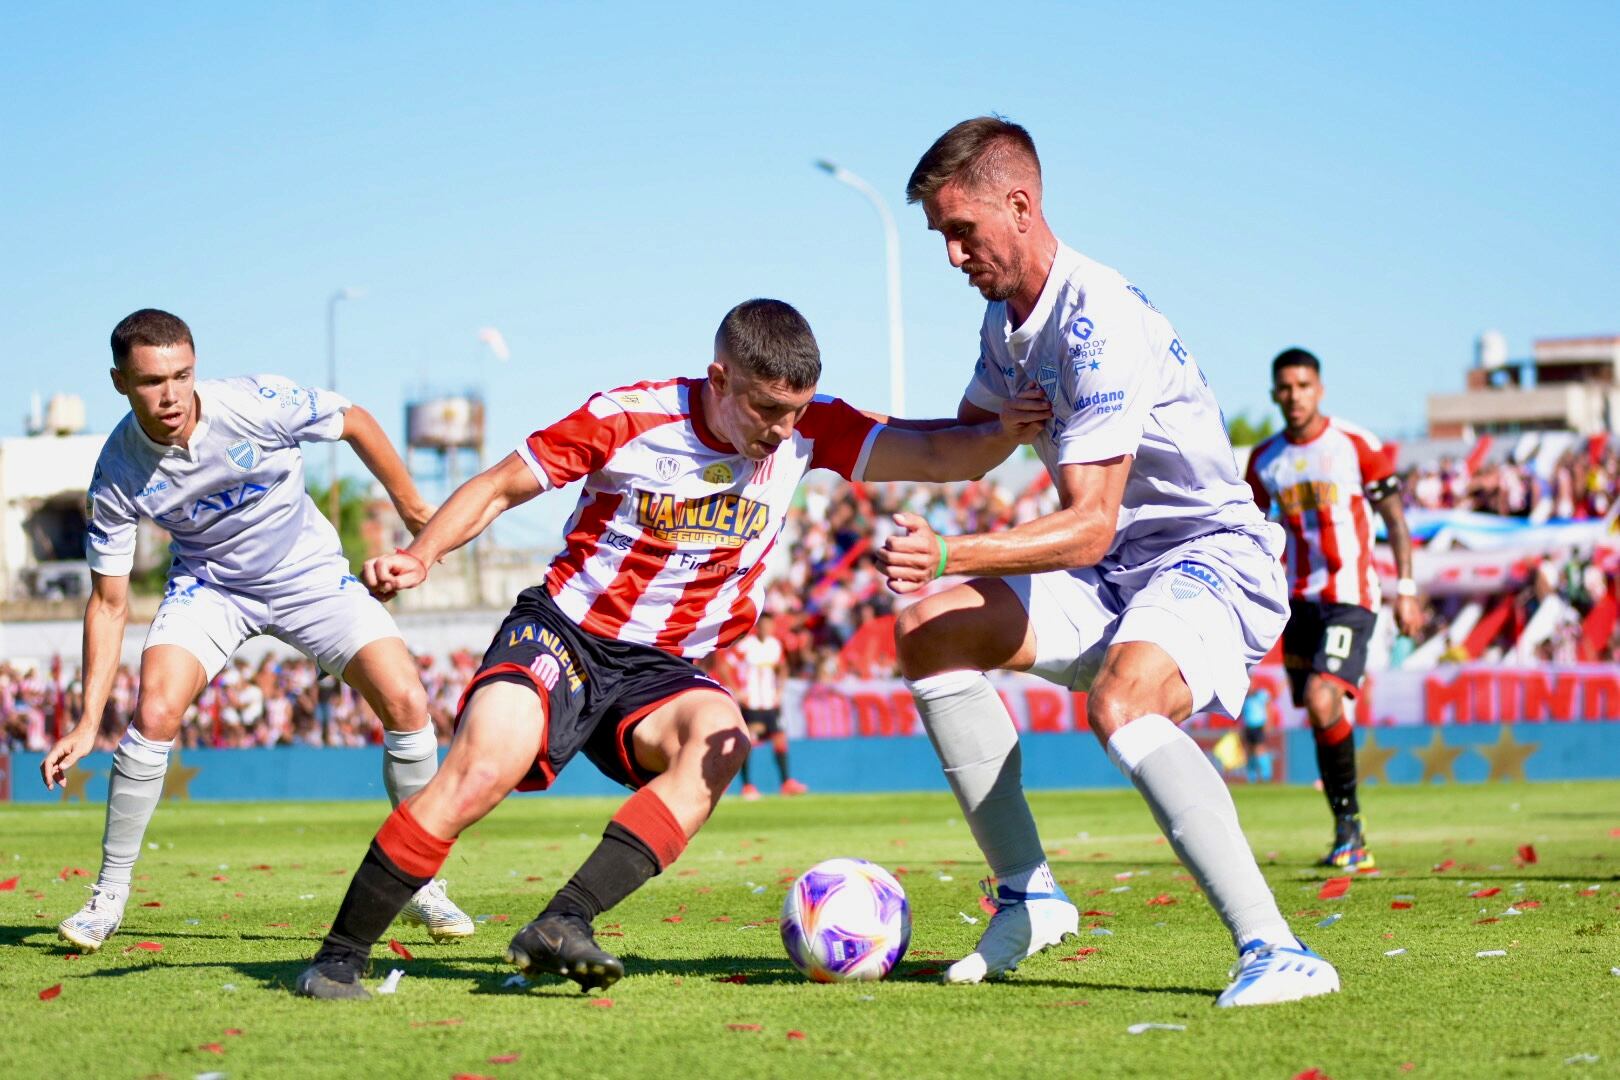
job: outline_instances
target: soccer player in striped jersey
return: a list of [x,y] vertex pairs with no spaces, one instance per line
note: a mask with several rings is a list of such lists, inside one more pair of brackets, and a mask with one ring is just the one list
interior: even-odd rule
[[1246,477],[1258,505],[1287,529],[1285,562],[1290,586],[1290,617],[1283,635],[1284,661],[1295,706],[1305,707],[1313,732],[1321,781],[1335,823],[1334,842],[1321,864],[1347,869],[1371,869],[1376,863],[1367,845],[1359,805],[1353,730],[1345,714],[1345,698],[1355,696],[1363,676],[1381,597],[1373,560],[1372,509],[1384,520],[1398,572],[1394,617],[1401,634],[1416,635],[1422,618],[1412,571],[1411,542],[1402,507],[1399,479],[1376,437],[1356,426],[1319,412],[1323,390],[1318,357],[1301,348],[1289,348],[1272,362],[1272,397],[1284,417],[1285,429],[1261,443],[1251,454]]
[[[774,633],[774,617],[767,613],[760,618],[751,632],[740,640],[734,648],[741,683],[740,692],[743,716],[755,741],[769,740],[774,754],[782,795],[791,797],[807,793],[808,787],[790,775],[787,750],[788,742],[786,733],[781,726],[781,688],[787,674],[786,655],[781,642]],[[743,799],[751,801],[759,799],[761,794],[752,782],[748,760],[745,759],[741,772]]]
[[542,912],[513,938],[506,957],[524,971],[563,974],[587,990],[607,987],[623,975],[623,963],[596,946],[591,921],[673,863],[708,817],[750,750],[749,734],[734,698],[693,663],[746,635],[759,615],[765,565],[801,476],[811,468],[827,468],[850,480],[952,481],[983,474],[1039,429],[1051,412],[1034,394],[1017,398],[992,422],[923,429],[893,427],[815,391],[822,365],[814,337],[802,315],[780,300],[751,300],[735,307],[721,322],[706,377],[647,382],[594,395],[581,408],[529,437],[515,452],[456,491],[406,550],[368,562],[365,582],[381,595],[418,586],[439,557],[476,537],[505,511],[547,491],[582,481],[580,500],[543,584],[522,591],[462,698],[455,739],[438,778],[386,820],[361,863],[323,944],[295,987],[301,995],[324,998],[366,997],[360,978],[373,946],[416,887],[436,874],[457,836],[516,789],[545,789],[578,752],[634,792],[611,819],[597,848]]
[[[167,588],[142,647],[139,701],[110,768],[102,865],[88,902],[58,926],[59,937],[85,952],[95,952],[121,925],[145,829],[161,797],[169,756],[187,709],[245,639],[262,632],[278,636],[362,693],[384,724],[383,786],[396,803],[420,790],[437,769],[437,742],[417,668],[390,615],[351,572],[333,526],[322,517],[305,491],[301,442],[343,440],[352,445],[414,534],[431,512],[383,430],[369,413],[328,389],[303,387],[275,374],[197,381],[193,338],[186,322],[167,312],[145,308],[123,319],[111,334],[112,382],[132,408],[106,440],[88,490],[87,553],[93,587],[84,618],[84,708],[82,721],[47,753],[40,767],[47,788],[62,782],[71,766],[91,750],[119,659],[139,517],[154,520],[170,533],[173,558]],[[423,881],[403,913],[437,938],[469,936],[476,927],[446,896],[442,881]]]

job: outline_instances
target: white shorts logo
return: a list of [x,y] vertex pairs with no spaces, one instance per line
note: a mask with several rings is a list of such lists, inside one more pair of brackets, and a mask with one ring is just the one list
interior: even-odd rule
[[554,689],[560,675],[560,666],[556,658],[548,653],[542,653],[531,663],[530,669],[536,678],[549,692]]

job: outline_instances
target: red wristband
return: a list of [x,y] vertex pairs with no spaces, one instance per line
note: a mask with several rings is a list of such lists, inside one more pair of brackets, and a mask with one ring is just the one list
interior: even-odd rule
[[424,561],[407,550],[402,548],[396,548],[395,553],[411,559],[420,567],[424,577],[428,576],[428,568]]

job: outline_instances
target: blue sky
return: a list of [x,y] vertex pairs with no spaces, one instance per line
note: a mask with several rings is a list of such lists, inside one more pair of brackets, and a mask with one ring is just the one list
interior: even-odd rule
[[[1615,4],[1440,5],[821,4],[777,12],[758,5],[388,5],[281,5],[253,14],[240,4],[10,11],[0,52],[1,295],[13,342],[0,434],[19,434],[29,392],[80,391],[99,431],[124,411],[106,380],[106,335],[121,315],[146,304],[176,311],[194,326],[204,375],[266,370],[324,382],[324,300],[341,285],[367,290],[340,310],[340,387],[376,412],[398,438],[407,393],[482,384],[490,397],[491,457],[609,384],[701,371],[718,317],[746,296],[780,296],[807,313],[824,349],[826,390],[875,408],[887,406],[882,237],[870,206],[810,164],[826,156],[860,173],[888,197],[901,225],[911,413],[953,412],[971,365],[982,304],[902,197],[906,176],[930,140],[956,120],[995,109],[1029,126],[1045,161],[1048,218],[1065,241],[1130,276],[1176,324],[1230,412],[1266,409],[1267,360],[1284,345],[1304,344],[1324,358],[1330,409],[1391,435],[1419,427],[1424,393],[1459,386],[1477,332],[1498,327],[1521,356],[1534,336],[1620,331],[1620,78]],[[498,365],[475,338],[482,325],[505,332],[513,360]]]

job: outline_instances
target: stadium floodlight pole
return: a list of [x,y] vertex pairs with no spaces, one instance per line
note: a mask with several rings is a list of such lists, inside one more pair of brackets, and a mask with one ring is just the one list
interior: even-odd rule
[[[328,297],[326,317],[328,372],[328,388],[335,392],[337,388],[336,323],[336,307],[339,302],[359,298],[363,290],[345,287],[337,290]],[[338,477],[337,441],[332,441],[329,445],[329,473],[328,516],[335,530],[339,528],[340,504]]]
[[895,221],[885,201],[871,185],[855,173],[822,158],[814,164],[837,180],[861,193],[877,210],[883,226],[886,257],[890,368],[890,415],[897,417],[905,416],[905,377],[900,268],[899,239]]

